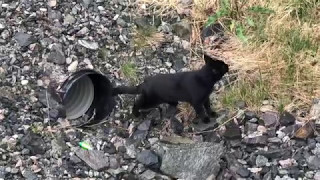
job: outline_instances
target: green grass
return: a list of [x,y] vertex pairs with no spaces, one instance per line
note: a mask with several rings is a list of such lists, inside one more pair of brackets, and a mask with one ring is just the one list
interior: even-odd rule
[[131,62],[127,62],[127,63],[122,64],[120,69],[122,74],[123,74],[124,77],[130,81],[130,83],[135,84],[138,82],[137,69],[135,63]]
[[232,109],[236,108],[238,102],[241,101],[246,102],[247,106],[251,109],[257,108],[257,104],[262,104],[263,101],[269,98],[269,90],[270,92],[268,85],[263,81],[261,77],[260,78],[254,81],[250,82],[244,80],[240,80],[238,81],[233,85],[227,88],[222,94],[222,96],[221,101],[224,106],[224,107],[228,107]]

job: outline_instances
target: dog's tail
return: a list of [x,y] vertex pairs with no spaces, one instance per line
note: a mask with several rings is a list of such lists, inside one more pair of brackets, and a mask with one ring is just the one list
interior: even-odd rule
[[120,86],[113,88],[112,92],[112,96],[115,96],[121,94],[138,94],[140,93],[140,89],[139,86]]

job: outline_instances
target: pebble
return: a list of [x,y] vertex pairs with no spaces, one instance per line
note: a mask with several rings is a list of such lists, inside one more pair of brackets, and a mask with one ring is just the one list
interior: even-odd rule
[[261,155],[258,155],[256,158],[256,165],[259,167],[267,166],[265,165],[268,163],[268,159],[265,157]]
[[78,65],[78,61],[75,61],[73,62],[69,65],[67,69],[68,69],[69,72],[73,72],[76,71]]
[[25,86],[26,85],[27,85],[29,81],[27,80],[21,80],[21,85]]
[[313,176],[314,180],[320,180],[320,171],[317,171],[314,176],[314,178]]

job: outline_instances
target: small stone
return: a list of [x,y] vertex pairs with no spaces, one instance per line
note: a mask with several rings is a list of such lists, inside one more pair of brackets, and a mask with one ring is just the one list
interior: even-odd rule
[[289,159],[291,158],[284,160],[280,160],[279,163],[283,168],[288,168],[297,164],[296,160],[294,159]]
[[267,141],[268,137],[263,135],[262,136],[250,137],[252,138],[248,137],[245,137],[243,140],[243,142],[249,145],[266,145],[267,143]]
[[279,121],[279,116],[277,112],[267,111],[263,113],[261,119],[264,120],[264,123],[266,127],[273,127],[277,126],[277,125]]
[[19,32],[15,34],[14,38],[18,43],[20,46],[25,47],[26,47],[35,42],[36,40],[32,35],[21,32]]
[[241,137],[241,130],[239,126],[240,125],[238,125],[233,121],[232,121],[226,125],[226,130],[223,135],[225,137],[229,139],[240,139]]
[[281,143],[282,141],[280,138],[276,137],[271,137],[273,138],[268,138],[268,142],[273,143]]
[[261,107],[260,110],[261,112],[274,111],[274,107],[271,105],[265,105]]
[[12,168],[11,171],[12,174],[17,174],[19,171],[20,170],[16,168]]
[[268,159],[265,157],[261,155],[258,155],[256,158],[256,165],[259,167],[267,166],[265,165],[268,163]]
[[252,118],[256,118],[256,113],[252,111],[245,111],[245,120],[251,120]]
[[21,80],[21,85],[23,85],[23,86],[28,84],[29,81],[27,80]]
[[257,128],[257,131],[262,133],[263,134],[267,133],[267,128],[264,126],[259,125]]
[[57,0],[49,0],[48,2],[48,6],[53,7],[55,7],[57,4]]
[[155,178],[156,177],[156,173],[155,172],[150,170],[147,170],[143,172],[140,176],[141,179],[147,180],[151,180]]
[[76,20],[72,15],[68,14],[64,19],[64,24],[67,25],[75,23]]
[[320,168],[320,158],[316,156],[311,156],[307,158],[307,164],[309,168],[310,169],[315,170],[319,170]]
[[84,40],[78,40],[78,43],[82,46],[89,49],[96,50],[100,47],[99,46],[97,42],[91,42]]
[[66,63],[66,58],[62,50],[62,45],[58,44],[54,44],[51,48],[51,50],[50,54],[47,59],[50,63],[51,62],[61,65]]
[[23,171],[22,172],[22,176],[27,180],[37,180],[38,179],[36,174],[30,170],[28,169]]
[[320,171],[316,172],[316,173],[313,178],[315,179],[313,180],[320,180]]
[[174,54],[174,50],[173,47],[170,47],[166,49],[165,52],[168,53]]
[[310,178],[310,179],[314,178],[314,172],[312,171],[308,171],[305,173],[305,177]]
[[73,62],[69,65],[67,69],[68,69],[69,72],[73,72],[76,71],[78,65],[78,61],[75,61]]
[[86,27],[84,27],[79,31],[78,31],[76,35],[78,36],[82,36],[86,35],[89,31],[90,30]]
[[143,150],[142,152],[137,155],[137,160],[141,163],[148,167],[157,168],[155,169],[159,168],[160,164],[159,163],[159,159],[157,155],[152,151],[148,150]]
[[109,165],[109,158],[106,156],[105,156],[103,151],[91,150],[90,151],[81,149],[82,148],[78,148],[76,152],[76,155],[85,162],[93,169],[98,171],[107,168]]
[[258,124],[252,123],[251,122],[247,122],[245,126],[245,127],[247,134],[251,134],[257,131]]
[[293,125],[295,123],[296,119],[292,114],[286,111],[285,111],[281,114],[280,118],[279,123],[280,121],[280,125],[284,126]]
[[250,172],[247,168],[241,167],[239,167],[236,172],[237,172],[237,175],[238,173],[241,177],[245,178],[249,177],[250,173]]
[[122,18],[118,18],[116,21],[118,25],[122,27],[126,27],[127,25],[126,20],[125,22]]
[[314,131],[315,128],[313,123],[311,122],[309,122],[307,123],[296,131],[295,136],[297,138],[301,139],[305,139],[313,135]]

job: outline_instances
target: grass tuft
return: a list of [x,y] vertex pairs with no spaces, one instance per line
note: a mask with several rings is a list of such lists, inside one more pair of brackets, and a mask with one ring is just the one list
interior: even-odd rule
[[137,69],[135,64],[132,62],[127,62],[123,64],[122,63],[120,70],[121,74],[127,79],[131,82],[130,83],[134,84],[138,83]]

